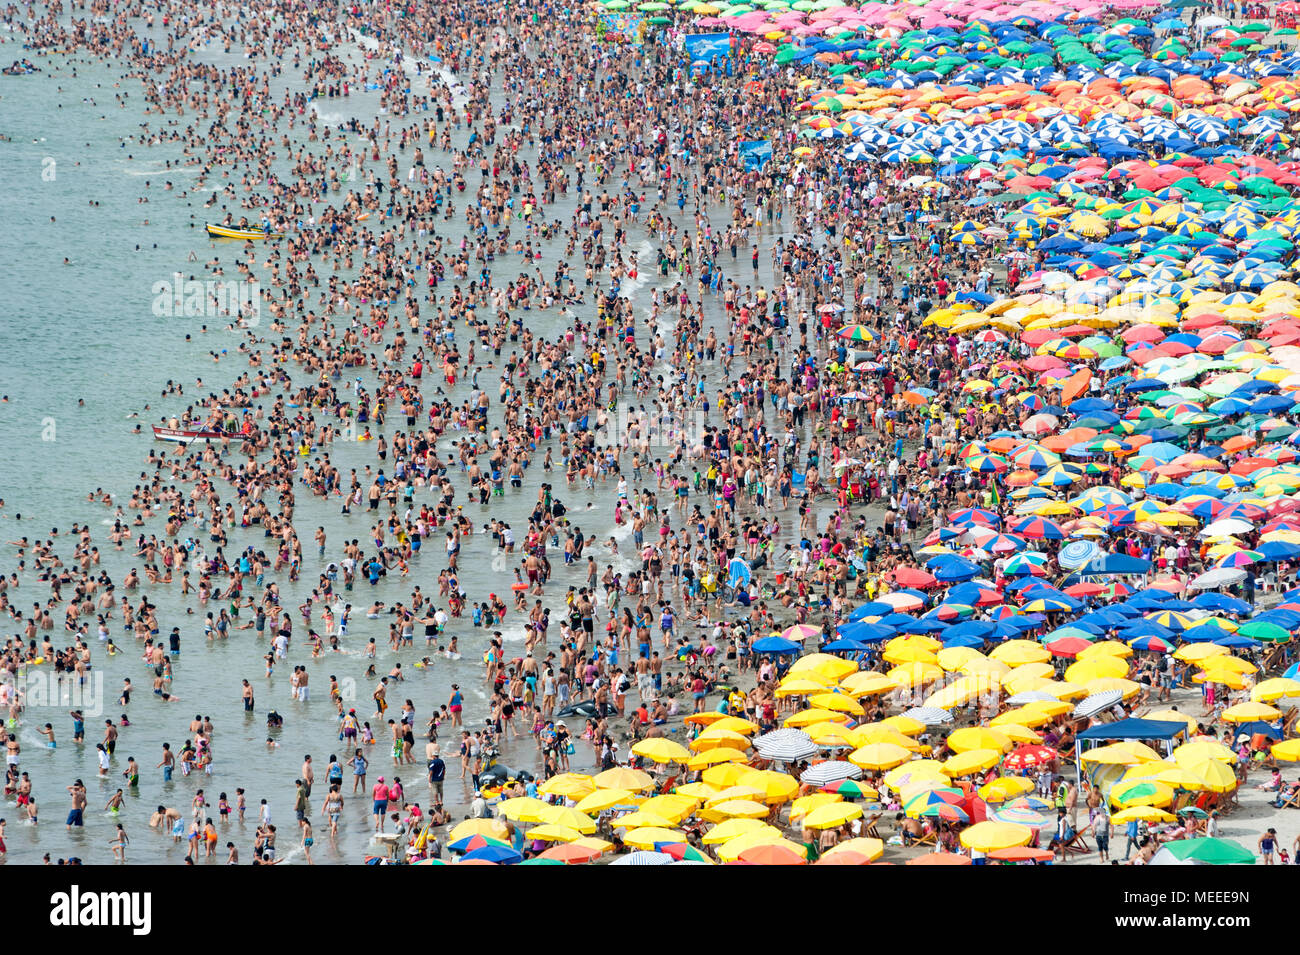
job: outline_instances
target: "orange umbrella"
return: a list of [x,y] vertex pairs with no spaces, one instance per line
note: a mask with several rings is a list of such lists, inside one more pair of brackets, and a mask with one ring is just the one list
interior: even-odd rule
[[740,853],[738,860],[741,864],[756,865],[807,865],[807,859],[785,845],[775,844],[763,844],[750,847]]
[[962,854],[942,852],[940,853],[928,853],[909,860],[906,865],[953,865],[957,866],[970,865],[972,861],[970,857]]

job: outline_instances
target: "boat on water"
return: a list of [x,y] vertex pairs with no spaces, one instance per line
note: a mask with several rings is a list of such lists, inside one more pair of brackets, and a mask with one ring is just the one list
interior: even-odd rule
[[176,428],[153,426],[155,439],[182,442],[220,440],[229,436],[224,431],[209,427],[186,427]]
[[205,225],[208,235],[215,238],[224,238],[254,241],[283,238],[285,234],[256,229],[243,229],[211,224]]

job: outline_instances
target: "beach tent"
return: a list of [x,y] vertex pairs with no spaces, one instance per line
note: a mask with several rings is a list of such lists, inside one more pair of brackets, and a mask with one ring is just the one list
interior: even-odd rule
[[1172,754],[1174,740],[1188,731],[1187,722],[1128,718],[1114,722],[1096,725],[1077,734],[1075,745],[1076,777],[1082,786],[1082,754],[1084,741],[1096,744],[1126,740],[1152,740],[1162,742],[1167,756]]

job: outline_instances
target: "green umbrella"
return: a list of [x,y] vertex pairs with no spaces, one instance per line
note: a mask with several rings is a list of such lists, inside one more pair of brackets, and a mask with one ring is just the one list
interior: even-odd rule
[[1255,860],[1253,853],[1235,842],[1215,837],[1202,837],[1198,838],[1176,840],[1165,844],[1161,852],[1167,852],[1179,861],[1189,864],[1220,865],[1239,864],[1253,864]]
[[1267,621],[1250,621],[1239,627],[1237,632],[1252,639],[1269,642],[1283,642],[1290,639],[1290,632],[1278,625]]

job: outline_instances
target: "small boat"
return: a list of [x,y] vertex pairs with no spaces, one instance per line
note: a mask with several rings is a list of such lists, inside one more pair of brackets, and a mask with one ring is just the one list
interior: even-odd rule
[[270,232],[260,229],[242,229],[210,224],[205,225],[208,235],[215,238],[225,238],[252,241],[283,238],[283,233]]
[[221,430],[206,427],[184,428],[173,428],[153,426],[154,435],[156,440],[165,440],[186,443],[193,441],[205,441],[220,440],[229,436]]

